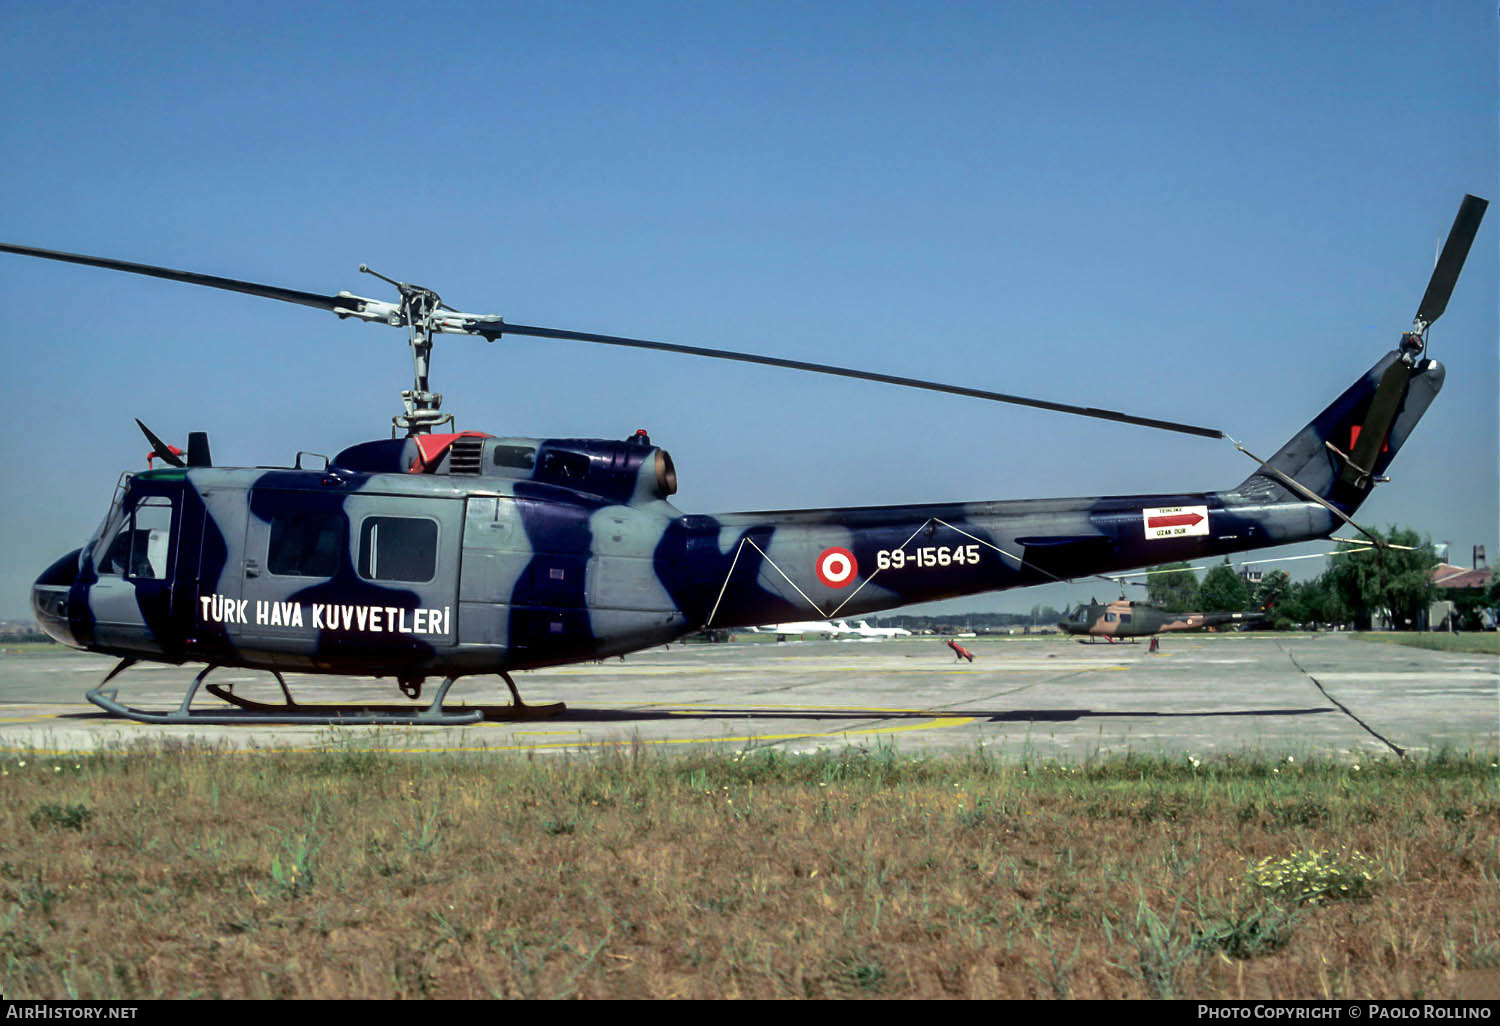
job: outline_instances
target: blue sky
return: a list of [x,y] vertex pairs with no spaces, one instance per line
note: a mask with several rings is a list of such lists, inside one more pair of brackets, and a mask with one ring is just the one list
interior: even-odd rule
[[[1416,309],[1439,242],[1466,191],[1497,199],[1496,13],[1489,3],[1170,4],[1034,3],[104,4],[13,1],[0,10],[0,239],[316,290],[388,295],[358,264],[436,288],[452,306],[524,322],[819,360],[1221,427],[1267,456],[1394,343]],[[674,453],[687,512],[1228,487],[1252,468],[1226,444],[769,369],[547,341],[442,339],[432,377],[461,426],[503,434],[621,437],[642,426]],[[5,255],[0,258],[0,339],[10,376],[11,439],[0,458],[0,616],[25,616],[28,583],[55,556],[81,543],[102,514],[118,471],[144,464],[136,415],[170,440],[209,429],[218,463],[278,464],[386,434],[411,371],[403,333],[282,304]],[[1492,210],[1432,345],[1449,382],[1362,519],[1414,525],[1461,553],[1497,545],[1497,215]],[[1084,583],[966,600],[962,608],[1027,608],[1109,589]]]

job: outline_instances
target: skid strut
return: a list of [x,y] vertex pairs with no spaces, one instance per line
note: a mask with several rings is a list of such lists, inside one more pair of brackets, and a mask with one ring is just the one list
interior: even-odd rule
[[458,677],[446,677],[433,699],[425,708],[394,705],[300,705],[294,700],[280,671],[270,671],[277,681],[285,699],[285,705],[263,703],[235,694],[232,685],[206,684],[206,691],[234,707],[226,710],[193,710],[190,705],[208,675],[219,666],[210,664],[197,674],[176,711],[158,712],[131,707],[119,702],[116,688],[105,689],[105,685],[137,660],[125,658],[86,697],[90,702],[112,714],[140,722],[159,724],[211,724],[422,725],[456,726],[480,722],[539,719],[557,715],[567,708],[563,703],[533,706],[524,703],[508,673],[500,672],[515,700],[511,706],[467,706],[456,709],[443,709],[443,700]]

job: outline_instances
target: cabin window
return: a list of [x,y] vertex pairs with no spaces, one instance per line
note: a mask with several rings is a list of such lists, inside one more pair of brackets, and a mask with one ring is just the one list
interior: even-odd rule
[[376,581],[427,582],[435,578],[438,535],[438,526],[435,521],[424,518],[373,516],[362,521],[360,537],[358,571],[361,577]]
[[271,521],[267,568],[272,575],[331,578],[339,571],[341,554],[345,547],[346,520],[341,512],[307,511],[274,514]]
[[1105,621],[1109,623],[1114,623],[1117,619],[1117,614],[1110,612],[1105,614]]
[[532,446],[496,445],[493,450],[493,462],[496,467],[530,470],[534,467],[535,459],[535,450]]
[[1132,614],[1120,614],[1120,622],[1125,623],[1132,623]]
[[134,579],[166,579],[173,511],[171,499],[164,496],[148,496],[139,501],[109,547],[100,572],[127,575]]

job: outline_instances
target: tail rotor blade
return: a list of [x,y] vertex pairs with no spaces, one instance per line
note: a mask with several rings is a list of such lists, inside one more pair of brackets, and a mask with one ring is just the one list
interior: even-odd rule
[[1425,346],[1425,331],[1445,310],[1489,202],[1473,195],[1466,195],[1461,205],[1423,297],[1414,321],[1414,329],[1403,336],[1401,348],[1404,357],[1393,362],[1384,373],[1363,421],[1358,439],[1353,443],[1341,476],[1342,486],[1359,490],[1370,487],[1373,469],[1405,397],[1407,385],[1416,369],[1416,361]]
[[1461,205],[1416,314],[1416,321],[1424,328],[1437,320],[1445,310],[1488,205],[1487,200],[1467,194]]

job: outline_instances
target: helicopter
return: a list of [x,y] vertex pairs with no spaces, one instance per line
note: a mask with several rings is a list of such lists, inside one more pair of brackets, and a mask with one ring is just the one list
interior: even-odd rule
[[[1273,606],[1281,599],[1288,581],[1285,577],[1273,587],[1256,609],[1247,611],[1174,611],[1153,603],[1126,599],[1124,584],[1127,578],[1192,572],[1206,567],[1182,565],[1133,573],[1099,575],[1120,587],[1120,596],[1104,604],[1093,598],[1066,611],[1057,625],[1065,634],[1079,636],[1080,643],[1091,644],[1101,637],[1108,643],[1145,637],[1153,639],[1152,651],[1156,651],[1156,635],[1171,632],[1213,629],[1227,626],[1243,630],[1262,626],[1271,618]],[[1338,538],[1339,549],[1304,555],[1244,561],[1239,564],[1242,569],[1259,564],[1336,557],[1388,549],[1412,551],[1414,547],[1383,541],[1378,544],[1360,538]],[[1135,586],[1146,587],[1145,582],[1131,581]]]
[[[190,432],[183,452],[140,425],[152,449],[148,469],[122,472],[103,521],[84,545],[55,560],[33,583],[31,604],[40,628],[60,643],[120,660],[85,697],[110,714],[146,723],[458,724],[557,715],[563,705],[527,706],[511,673],[629,653],[703,630],[864,615],[894,607],[1323,538],[1353,518],[1440,390],[1446,370],[1425,354],[1427,329],[1443,314],[1488,203],[1471,195],[1463,200],[1411,327],[1398,343],[1266,461],[1218,429],[870,371],[726,350],[520,324],[450,308],[435,291],[359,267],[397,290],[397,301],[304,291],[120,260],[0,243],[0,251],[247,294],[406,329],[415,374],[387,438],[353,444],[330,458],[300,452],[290,468],[216,467],[206,432]],[[959,395],[1231,442],[1258,466],[1231,489],[1206,492],[698,514],[672,506],[678,475],[670,455],[642,429],[623,439],[509,437],[455,429],[429,379],[433,342],[446,333],[496,340],[508,335],[628,347],[764,365]],[[428,705],[302,705],[283,678],[289,672],[393,678],[407,699],[418,700],[429,677],[442,681]],[[141,661],[203,664],[175,710],[148,711],[122,703],[111,681]],[[512,694],[509,706],[445,707],[447,692],[461,677],[499,675]],[[281,688],[283,705],[255,701],[205,678],[228,667],[269,671]],[[204,685],[229,708],[191,708]]]
[[1079,635],[1082,643],[1091,643],[1098,637],[1112,644],[1119,639],[1153,638],[1160,633],[1195,630],[1232,625],[1236,626],[1260,624],[1268,617],[1269,612],[1193,612],[1173,613],[1149,603],[1122,598],[1108,603],[1100,603],[1092,600],[1086,605],[1081,603],[1057,624],[1066,634]]

